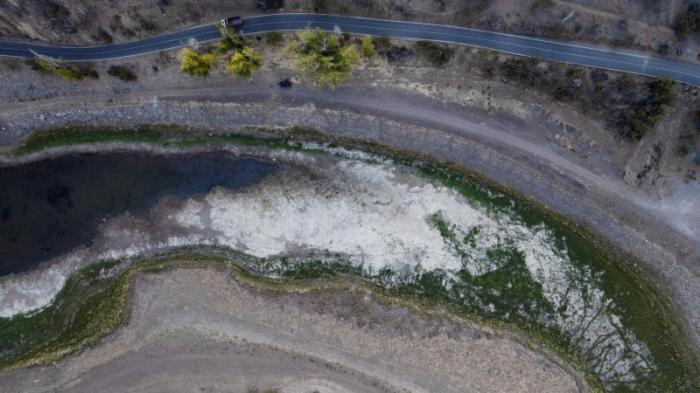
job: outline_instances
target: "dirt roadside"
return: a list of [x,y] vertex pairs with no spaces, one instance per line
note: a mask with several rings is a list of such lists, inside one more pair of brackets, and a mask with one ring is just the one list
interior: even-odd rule
[[363,290],[324,289],[302,294],[279,294],[244,286],[215,268],[175,269],[136,278],[129,324],[112,334],[100,345],[63,360],[54,366],[19,369],[0,375],[2,386],[16,386],[18,391],[39,392],[59,390],[69,392],[154,392],[165,391],[246,392],[271,390],[281,392],[429,392],[500,392],[504,391],[583,392],[588,391],[578,376],[542,355],[488,329],[474,327],[442,317],[418,315],[402,306],[380,303]]

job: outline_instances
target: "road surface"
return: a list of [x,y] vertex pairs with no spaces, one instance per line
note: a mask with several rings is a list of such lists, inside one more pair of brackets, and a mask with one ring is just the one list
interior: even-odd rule
[[[417,40],[423,40],[481,47],[503,52],[631,73],[672,79],[678,82],[700,87],[700,66],[673,60],[651,57],[623,50],[599,48],[573,43],[442,25],[354,17],[317,14],[287,13],[261,15],[244,18],[244,34],[251,35],[274,31],[296,31],[309,27],[332,31],[337,30],[355,34],[388,35],[394,38]],[[24,42],[0,41],[0,56],[28,58],[34,57],[31,51],[68,61],[92,61],[117,59],[186,46],[194,41],[204,42],[218,39],[220,35],[214,23],[185,29],[138,41],[110,45],[81,47],[58,47]]]

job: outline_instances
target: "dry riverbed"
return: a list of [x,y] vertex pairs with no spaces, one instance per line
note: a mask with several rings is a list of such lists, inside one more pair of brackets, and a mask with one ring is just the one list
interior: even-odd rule
[[[114,215],[103,220],[94,239],[37,270],[3,280],[0,290],[0,310],[6,318],[47,306],[63,286],[68,275],[97,260],[122,260],[183,246],[213,245],[235,250],[257,261],[251,266],[261,274],[274,277],[314,271],[322,266],[366,277],[375,283],[455,305],[459,310],[490,320],[518,326],[559,350],[572,353],[571,360],[609,389],[620,384],[635,386],[646,383],[680,387],[685,385],[684,377],[672,373],[658,378],[656,370],[675,364],[683,368],[685,360],[666,355],[674,345],[672,316],[658,314],[653,308],[663,306],[663,299],[619,266],[615,266],[606,254],[586,243],[586,239],[502,193],[439,170],[426,167],[422,175],[383,156],[306,142],[287,144],[285,148],[239,147],[235,143],[224,145],[217,153],[206,147],[185,150],[254,158],[276,164],[280,169],[243,189],[219,187],[184,198],[164,196],[150,210]],[[151,154],[177,154],[178,150],[153,147]],[[656,306],[640,305],[647,296]],[[193,309],[186,308],[183,317]]]
[[255,391],[336,393],[341,392],[587,392],[578,375],[552,361],[547,357],[491,330],[442,317],[417,314],[406,307],[377,302],[371,294],[361,289],[320,289],[304,293],[278,294],[245,286],[215,268],[175,269],[177,270],[139,276],[135,282],[129,323],[98,345],[49,367],[22,369],[0,375],[0,384],[25,392],[63,391],[68,392],[251,392]]

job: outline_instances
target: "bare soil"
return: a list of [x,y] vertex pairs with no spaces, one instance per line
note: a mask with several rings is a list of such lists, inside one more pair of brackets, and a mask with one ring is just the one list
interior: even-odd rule
[[364,290],[319,289],[306,293],[282,295],[244,286],[217,269],[180,269],[137,277],[129,324],[107,337],[100,345],[67,358],[52,366],[20,369],[0,374],[0,383],[22,392],[165,392],[242,392],[265,391],[286,392],[521,392],[588,392],[579,376],[551,359],[493,331],[436,315],[430,317],[416,313],[402,306],[380,303]]

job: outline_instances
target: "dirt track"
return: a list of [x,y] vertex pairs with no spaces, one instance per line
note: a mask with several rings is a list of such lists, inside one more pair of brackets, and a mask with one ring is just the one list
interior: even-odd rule
[[587,392],[577,378],[542,354],[531,350],[506,337],[440,317],[425,318],[399,306],[389,306],[375,301],[362,290],[324,290],[303,294],[276,295],[247,288],[226,277],[224,272],[210,269],[181,269],[139,277],[135,283],[132,314],[129,324],[108,337],[102,344],[50,366],[16,370],[0,376],[0,386],[15,386],[16,391],[31,392],[65,391],[76,392],[247,392],[270,389],[281,392],[533,392]]

